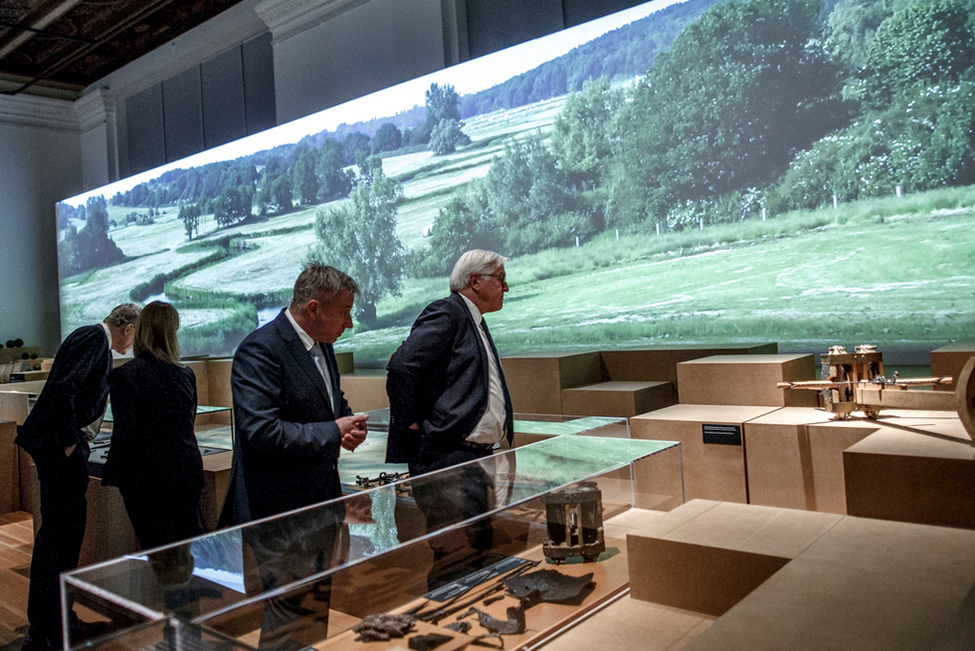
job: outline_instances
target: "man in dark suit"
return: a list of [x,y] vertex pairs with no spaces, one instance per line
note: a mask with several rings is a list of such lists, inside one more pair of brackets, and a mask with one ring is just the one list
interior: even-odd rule
[[332,345],[351,323],[351,309],[359,289],[354,280],[337,269],[312,263],[303,270],[295,283],[291,305],[274,319],[245,338],[235,353],[231,377],[236,429],[231,478],[220,523],[234,525],[333,499],[341,495],[337,465],[340,447],[353,451],[365,438],[367,415],[353,415],[340,388],[340,379]]
[[390,463],[409,463],[411,491],[417,506],[425,516],[427,532],[447,531],[430,540],[434,563],[428,575],[428,586],[431,590],[491,561],[494,533],[490,520],[482,518],[468,525],[460,532],[449,530],[451,525],[488,513],[494,504],[493,463],[467,464],[446,476],[424,477],[426,473],[490,456],[499,444],[506,441],[509,447],[513,436],[513,414],[499,358],[482,314],[501,310],[507,286],[504,265],[507,259],[494,252],[474,250],[464,253],[455,264],[450,280],[451,295],[428,306],[417,318],[409,336],[391,358],[387,366],[387,392],[390,403],[390,419],[386,460]]
[[[132,304],[116,306],[102,324],[82,327],[71,333],[59,347],[43,390],[18,433],[16,443],[31,455],[37,469],[40,492],[41,525],[33,545],[27,613],[30,627],[23,645],[24,651],[42,651],[62,648],[59,574],[77,568],[85,530],[87,510],[86,492],[89,480],[87,462],[90,450],[86,429],[93,428],[97,431],[107,403],[113,350],[121,354],[131,347],[137,318],[141,308]],[[80,638],[89,637],[94,632],[71,612],[68,622]]]
[[390,403],[390,420],[386,459],[388,463],[409,463],[411,477],[487,455],[497,444],[505,440],[510,444],[513,434],[512,410],[499,358],[483,318],[484,314],[502,309],[504,294],[508,289],[504,267],[505,258],[490,251],[472,250],[463,254],[456,263],[450,277],[450,295],[429,305],[417,318],[409,335],[387,364],[387,392]]

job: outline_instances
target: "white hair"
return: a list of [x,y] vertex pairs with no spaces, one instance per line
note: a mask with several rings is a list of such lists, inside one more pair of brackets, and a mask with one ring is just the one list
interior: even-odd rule
[[488,275],[504,265],[508,259],[497,253],[478,249],[465,251],[456,262],[450,276],[450,290],[456,293],[469,285],[469,279],[471,275]]

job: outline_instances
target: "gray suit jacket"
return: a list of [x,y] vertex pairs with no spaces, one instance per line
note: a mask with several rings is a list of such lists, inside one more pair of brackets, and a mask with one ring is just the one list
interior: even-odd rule
[[339,497],[341,493],[337,467],[342,437],[335,418],[353,414],[340,389],[338,369],[331,344],[320,344],[331,376],[335,404],[330,404],[324,381],[314,361],[283,311],[274,320],[249,335],[239,346],[234,357],[231,376],[236,430],[232,473],[219,524],[235,525]]

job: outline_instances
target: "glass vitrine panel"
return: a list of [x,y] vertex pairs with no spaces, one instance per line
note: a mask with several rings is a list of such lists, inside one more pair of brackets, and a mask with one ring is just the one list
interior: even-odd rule
[[[555,624],[550,619],[568,617],[580,608],[618,592],[627,582],[625,537],[610,532],[592,557],[554,560],[545,549],[559,530],[581,540],[603,535],[602,523],[640,504],[641,494],[666,494],[676,504],[683,500],[678,443],[580,435],[558,435],[440,471],[363,490],[334,501],[71,572],[61,577],[65,613],[72,608],[85,619],[108,620],[111,632],[96,640],[67,639],[69,647],[127,644],[134,634],[140,636],[139,648],[161,648],[170,622],[181,622],[193,641],[202,634],[248,648],[287,650],[348,644],[360,634],[353,630],[366,616],[411,611],[421,619],[413,623],[411,636],[433,633],[455,640],[489,634],[493,625],[516,626],[519,617],[524,621],[521,633],[500,633],[517,641]],[[542,569],[585,584],[581,594],[544,607],[518,596],[506,583],[518,574],[533,581]],[[594,512],[568,509],[566,518],[552,517],[551,503],[565,503],[565,493],[581,487],[599,493],[599,523],[585,522]],[[444,627],[461,617],[473,625],[466,633]]]

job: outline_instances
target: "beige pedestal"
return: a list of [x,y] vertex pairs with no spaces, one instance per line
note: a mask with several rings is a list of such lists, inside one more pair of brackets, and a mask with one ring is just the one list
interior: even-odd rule
[[803,390],[783,390],[776,386],[778,382],[815,380],[815,370],[813,354],[774,355],[718,355],[680,363],[677,367],[679,400],[683,404],[735,405],[756,405],[808,407],[818,406],[818,392]]
[[648,349],[619,349],[600,352],[604,378],[622,381],[664,381],[677,382],[677,364],[687,361],[716,355],[777,354],[777,344],[773,343],[751,345],[711,346],[693,346],[665,347]]
[[562,406],[562,389],[569,388],[602,381],[599,352],[505,357],[501,361],[514,412],[522,413],[558,414],[567,413]]
[[[822,476],[822,467],[813,460],[824,460],[824,451],[812,449],[809,425],[831,422],[831,416],[822,409],[786,407],[749,421],[743,426],[748,484],[749,504],[815,511],[823,501],[817,492],[817,487],[822,491],[828,480]],[[834,450],[834,460],[825,459],[829,466],[841,461],[842,450]],[[842,476],[840,486],[830,486],[827,491],[830,495],[842,491]],[[817,436],[812,439],[821,444],[824,440],[824,436]],[[835,473],[829,472],[828,477],[835,481]]]
[[0,514],[4,514],[22,510],[21,504],[20,487],[19,459],[18,448],[14,442],[17,434],[17,426],[15,422],[10,420],[0,420]]
[[847,511],[851,515],[897,521],[975,529],[975,447],[956,416],[948,412],[920,417],[904,416],[896,419],[896,426],[885,427],[845,450],[843,454]]
[[[969,358],[975,356],[975,339],[967,339],[938,348],[930,353],[931,367],[931,374],[936,377],[947,376],[957,378],[962,368]],[[954,391],[955,387],[954,382],[947,385],[935,385],[936,390]]]
[[660,517],[651,519],[645,527],[626,536],[630,560],[630,585],[632,598],[717,616],[722,615],[798,555],[839,521],[838,516],[698,500],[694,500]]
[[744,503],[748,500],[744,449],[740,442],[733,444],[705,442],[706,432],[709,440],[722,440],[733,441],[736,428],[739,433],[745,422],[774,411],[775,407],[759,406],[733,406],[687,405],[682,404],[635,416],[630,420],[631,436],[635,438],[681,442],[685,495],[686,499],[709,499]]
[[[757,649],[820,651],[827,649],[855,649],[859,651],[939,651],[971,649],[975,634],[975,531],[751,506],[731,510],[717,505],[664,534],[653,532],[648,541],[630,542],[631,591],[643,590],[641,574],[633,575],[633,560],[639,552],[648,579],[660,583],[669,578],[671,589],[663,595],[671,599],[694,592],[684,584],[700,585],[700,593],[727,593],[722,582],[729,574],[711,571],[707,561],[723,558],[729,550],[750,554],[738,557],[740,570],[758,578],[763,568],[749,559],[757,555],[790,560],[746,595],[686,647],[686,651],[751,651]],[[685,557],[694,554],[705,562],[665,563],[635,547],[655,544],[653,539],[683,544]],[[685,510],[707,506],[691,503],[664,516],[683,517]],[[754,508],[765,512],[754,516],[748,512]],[[732,576],[729,590],[737,585]],[[689,574],[700,581],[683,578]]]
[[630,417],[676,404],[676,394],[673,382],[635,381],[606,381],[562,390],[562,413],[597,416]]
[[341,386],[347,401],[353,411],[357,412],[389,408],[389,402],[386,390],[386,380],[387,374],[384,369],[361,369],[351,373],[341,373]]

